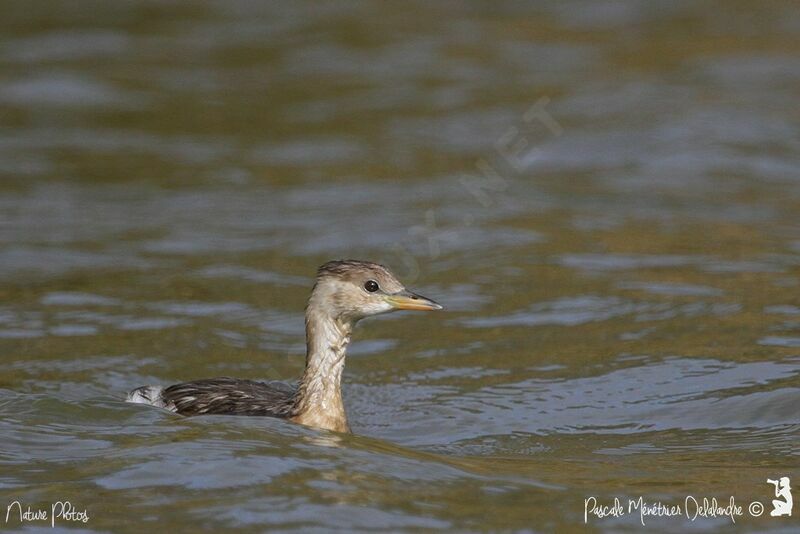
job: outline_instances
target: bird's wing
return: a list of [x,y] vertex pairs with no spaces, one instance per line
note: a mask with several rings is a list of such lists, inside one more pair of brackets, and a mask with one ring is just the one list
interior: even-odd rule
[[181,383],[164,388],[161,394],[162,400],[167,407],[182,415],[218,414],[241,415],[259,415],[287,417],[293,405],[295,388],[283,382],[264,382],[224,377],[209,379],[205,379]]

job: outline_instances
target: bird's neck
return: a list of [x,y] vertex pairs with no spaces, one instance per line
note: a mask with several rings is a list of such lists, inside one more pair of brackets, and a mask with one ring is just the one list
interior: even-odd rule
[[349,432],[341,391],[341,377],[345,362],[346,351],[352,329],[354,323],[333,317],[312,305],[306,311],[306,341],[307,345],[306,368],[298,388],[292,420],[310,426],[343,432]]

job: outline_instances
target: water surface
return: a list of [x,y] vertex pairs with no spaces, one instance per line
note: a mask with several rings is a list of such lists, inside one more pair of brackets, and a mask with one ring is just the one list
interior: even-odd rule
[[[0,507],[17,499],[36,508],[67,499],[90,514],[86,532],[191,529],[549,531],[584,530],[584,499],[639,498],[682,504],[687,495],[743,502],[746,514],[735,523],[743,531],[793,530],[797,520],[749,516],[746,503],[773,498],[766,478],[800,477],[800,286],[800,115],[798,111],[800,10],[793,2],[570,2],[438,4],[326,3],[267,4],[239,0],[190,4],[132,1],[95,4],[7,1],[0,27],[0,431]],[[413,288],[445,304],[446,313],[396,314],[360,324],[345,370],[346,402],[355,436],[334,435],[274,420],[216,417],[185,418],[121,401],[131,387],[219,375],[264,379],[299,377],[303,363],[303,309],[317,264],[344,256],[386,262]],[[730,519],[653,518],[647,525],[656,530],[727,530]],[[591,531],[639,531],[637,517],[589,519]]]

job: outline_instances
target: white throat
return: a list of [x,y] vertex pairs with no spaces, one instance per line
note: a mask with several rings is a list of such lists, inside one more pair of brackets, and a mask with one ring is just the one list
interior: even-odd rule
[[306,340],[307,344],[306,367],[298,389],[298,394],[292,419],[303,424],[340,431],[349,431],[341,391],[341,377],[345,365],[346,351],[354,323],[331,317],[311,302],[306,312]]

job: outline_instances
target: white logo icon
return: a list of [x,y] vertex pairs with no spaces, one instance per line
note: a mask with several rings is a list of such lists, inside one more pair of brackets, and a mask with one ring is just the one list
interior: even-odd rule
[[793,498],[792,496],[789,477],[784,476],[777,480],[767,479],[767,483],[774,485],[775,489],[775,495],[776,499],[772,499],[773,509],[769,514],[774,517],[783,516],[791,516],[793,505]]

